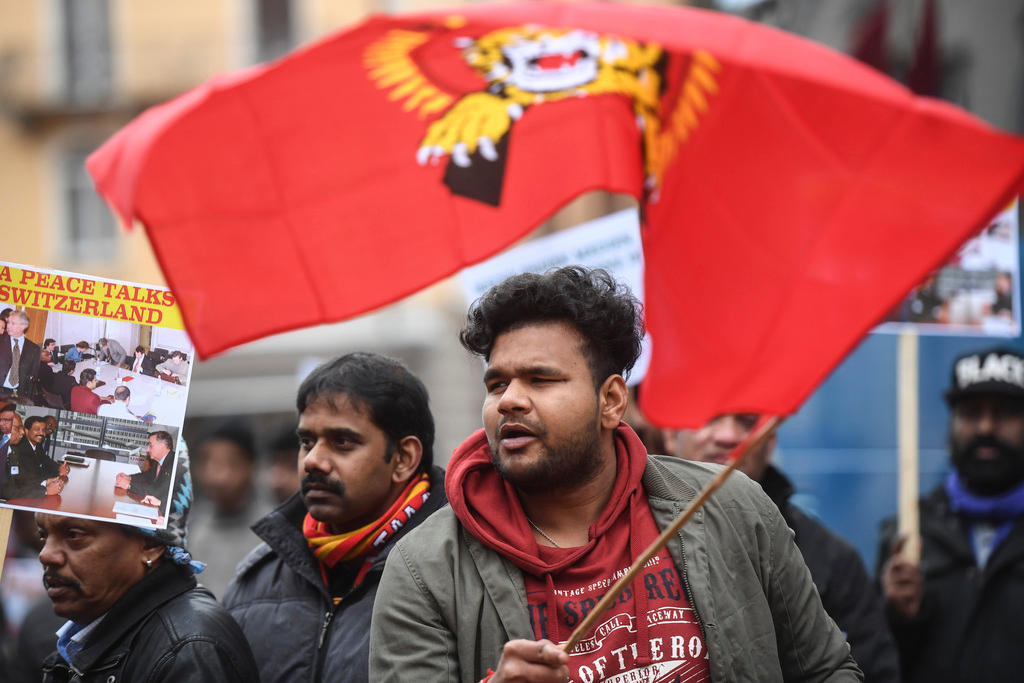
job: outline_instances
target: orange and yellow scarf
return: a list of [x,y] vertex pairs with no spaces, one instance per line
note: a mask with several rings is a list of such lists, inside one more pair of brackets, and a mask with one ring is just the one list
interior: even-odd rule
[[390,538],[407,524],[408,520],[420,509],[430,495],[430,482],[427,473],[422,473],[418,476],[413,477],[388,510],[378,519],[356,530],[339,534],[329,534],[327,525],[314,519],[307,512],[303,524],[303,533],[311,550],[319,561],[323,578],[328,584],[326,570],[334,567],[339,563],[352,563],[359,559],[364,560],[353,583],[353,589],[361,583],[378,550],[386,545]]

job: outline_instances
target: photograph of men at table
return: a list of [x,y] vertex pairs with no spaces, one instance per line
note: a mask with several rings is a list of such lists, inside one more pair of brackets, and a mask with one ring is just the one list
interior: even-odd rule
[[130,475],[123,473],[118,474],[116,478],[116,487],[122,489],[127,489],[129,493],[144,496],[139,503],[160,506],[166,498],[171,483],[174,460],[173,450],[174,444],[173,437],[166,431],[156,431],[149,434],[148,459],[141,472]]
[[4,482],[0,486],[0,495],[3,499],[22,498],[34,498],[58,494],[62,491],[69,478],[70,468],[65,462],[57,463],[46,455],[42,444],[47,435],[47,427],[45,417],[35,415],[27,418],[24,422],[24,437],[5,452],[6,460],[0,470]]

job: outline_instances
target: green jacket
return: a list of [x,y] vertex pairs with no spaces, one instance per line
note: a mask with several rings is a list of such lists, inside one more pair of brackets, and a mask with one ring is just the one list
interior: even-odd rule
[[[840,630],[825,612],[791,533],[773,502],[748,478],[734,473],[668,546],[703,625],[713,681],[863,681]],[[370,679],[376,682],[423,681],[476,682],[498,664],[504,643],[513,639],[535,639],[528,612],[522,571],[466,532],[449,507],[444,507],[394,547],[381,579],[371,625]],[[662,456],[650,456],[642,480],[655,521],[664,530],[712,478],[718,467]]]

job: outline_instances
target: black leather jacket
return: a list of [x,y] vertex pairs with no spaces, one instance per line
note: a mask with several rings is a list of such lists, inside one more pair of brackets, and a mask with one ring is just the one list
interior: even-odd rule
[[73,668],[55,651],[49,656],[44,665],[43,683],[83,682],[126,683],[187,682],[253,682],[259,679],[252,653],[239,627],[206,589],[197,586],[195,579],[178,566],[166,560],[117,601],[86,640],[85,647],[77,658],[77,666]]

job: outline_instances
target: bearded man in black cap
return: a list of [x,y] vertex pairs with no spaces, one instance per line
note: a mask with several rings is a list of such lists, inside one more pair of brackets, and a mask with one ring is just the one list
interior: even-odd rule
[[935,492],[920,501],[921,558],[919,567],[900,554],[904,539],[897,539],[892,519],[883,524],[880,580],[887,600],[888,617],[900,651],[904,681],[1015,681],[1024,669],[1024,651],[1020,638],[1024,601],[1024,355],[1013,349],[997,349],[961,356],[954,363],[951,386],[945,396],[951,410],[950,451],[953,470]]

